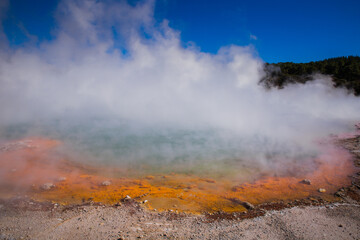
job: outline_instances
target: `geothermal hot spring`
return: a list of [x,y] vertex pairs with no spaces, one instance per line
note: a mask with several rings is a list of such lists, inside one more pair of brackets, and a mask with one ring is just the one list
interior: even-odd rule
[[[260,82],[265,75],[264,64],[252,46],[241,47],[232,45],[223,47],[215,54],[203,52],[193,44],[182,44],[179,32],[169,27],[167,20],[154,25],[152,1],[144,1],[132,6],[123,1],[113,2],[111,6],[99,1],[61,1],[57,11],[57,26],[51,39],[12,48],[3,40],[0,45],[0,194],[2,199],[22,195],[41,201],[53,201],[64,205],[92,201],[115,205],[128,195],[149,209],[181,211],[196,213],[222,211],[230,212],[245,211],[242,201],[257,204],[282,200],[289,201],[318,195],[330,201],[336,200],[333,195],[338,189],[351,183],[349,176],[356,171],[350,155],[336,144],[337,139],[356,131],[353,127],[360,119],[360,100],[345,90],[333,88],[330,76],[314,76],[314,80],[305,84],[289,85],[282,89],[266,89]],[[311,185],[300,183],[309,178]],[[321,187],[327,192],[318,192]]]
[[[221,211],[232,212],[246,210],[241,202],[258,204],[282,200],[289,201],[318,195],[329,201],[337,200],[332,196],[339,188],[350,185],[350,177],[356,170],[348,153],[334,144],[338,136],[330,136],[312,143],[314,147],[305,151],[297,146],[287,143],[277,145],[260,136],[244,138],[237,133],[216,129],[178,129],[161,126],[138,126],[126,121],[111,122],[97,119],[89,120],[81,123],[62,126],[61,122],[43,123],[39,126],[17,125],[6,128],[3,133],[6,139],[0,149],[1,178],[0,193],[2,198],[12,197],[21,194],[26,194],[33,198],[41,201],[48,200],[63,204],[81,203],[91,201],[112,204],[118,203],[128,195],[142,203],[149,209],[182,211],[195,213]],[[301,183],[305,179],[311,180],[311,185]],[[327,193],[319,193],[319,188],[325,188]]]

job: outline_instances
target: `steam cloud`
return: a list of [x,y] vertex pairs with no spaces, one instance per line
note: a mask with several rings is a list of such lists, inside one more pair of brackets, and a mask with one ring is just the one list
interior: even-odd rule
[[[217,152],[208,149],[225,149],[231,152],[234,148],[240,151],[234,158],[248,154],[253,161],[270,166],[268,153],[282,151],[293,156],[293,151],[314,151],[314,141],[329,134],[343,131],[360,119],[360,106],[359,99],[342,90],[332,88],[326,76],[317,76],[317,80],[303,85],[293,85],[281,90],[267,90],[258,83],[264,75],[263,63],[252,46],[227,46],[220,48],[216,54],[202,52],[198,47],[190,44],[184,46],[180,39],[180,32],[170,28],[166,20],[160,23],[153,19],[154,1],[142,1],[133,6],[124,1],[76,1],[64,0],[59,5],[55,15],[57,27],[53,29],[53,39],[47,41],[28,43],[16,49],[9,47],[4,33],[0,33],[1,44],[0,67],[0,118],[2,138],[6,138],[9,125],[28,123],[32,124],[27,134],[34,134],[47,122],[60,121],[60,128],[101,119],[71,134],[76,136],[82,132],[92,133],[99,129],[107,129],[111,139],[126,140],[131,135],[143,140],[152,133],[167,137],[163,142],[177,143],[173,138],[181,129],[198,133],[186,144],[188,138],[182,135],[179,147],[158,147],[156,151],[145,144],[134,145],[135,150],[127,154],[125,149],[119,153],[129,159],[150,158],[144,152],[160,152],[168,158],[179,156],[178,151],[186,151],[192,155],[201,151],[203,158],[215,158]],[[6,4],[2,4],[0,16],[4,16]],[[196,140],[203,143],[196,146]],[[121,131],[115,130],[122,126]]]

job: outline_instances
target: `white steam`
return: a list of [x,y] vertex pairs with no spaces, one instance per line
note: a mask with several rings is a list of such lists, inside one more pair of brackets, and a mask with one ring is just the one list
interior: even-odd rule
[[[304,85],[291,85],[282,90],[266,90],[257,83],[263,76],[263,63],[252,47],[228,46],[221,48],[217,54],[204,53],[194,46],[184,47],[180,39],[180,33],[169,27],[166,20],[158,24],[153,17],[154,1],[141,2],[133,6],[123,1],[113,1],[101,2],[93,0],[81,1],[64,1],[60,2],[56,15],[58,25],[53,31],[53,40],[42,42],[38,45],[26,45],[15,50],[11,49],[2,37],[0,61],[0,121],[3,129],[14,123],[41,122],[59,119],[65,122],[85,121],[94,118],[107,119],[101,127],[110,128],[112,122],[123,119],[136,125],[156,127],[155,129],[217,129],[222,131],[217,136],[224,137],[226,144],[220,145],[213,141],[210,145],[215,147],[224,146],[238,138],[253,139],[243,146],[254,152],[264,153],[269,148],[281,149],[287,143],[302,149],[312,146],[314,140],[332,133],[342,131],[360,119],[360,102],[358,98],[348,94],[344,90],[334,89],[326,84],[326,77],[318,75],[318,80]],[[160,149],[167,153],[171,150]],[[84,131],[92,131],[91,127]]]

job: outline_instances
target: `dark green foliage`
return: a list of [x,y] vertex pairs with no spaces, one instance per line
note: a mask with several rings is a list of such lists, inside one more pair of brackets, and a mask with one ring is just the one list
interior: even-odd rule
[[332,76],[334,87],[344,87],[358,96],[360,96],[360,57],[356,56],[344,57],[332,58],[314,62],[304,63],[282,62],[274,64],[266,64],[265,67],[266,77],[260,81],[267,87],[273,87],[282,88],[288,84],[295,83],[303,83],[313,80],[313,74],[319,73]]

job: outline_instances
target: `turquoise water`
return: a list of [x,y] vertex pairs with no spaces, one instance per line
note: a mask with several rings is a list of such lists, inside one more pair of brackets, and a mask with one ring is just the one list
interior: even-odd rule
[[28,136],[42,136],[61,140],[65,144],[58,150],[72,161],[84,161],[88,164],[119,167],[125,167],[132,172],[151,174],[171,172],[189,173],[219,176],[244,174],[249,175],[266,171],[271,171],[280,174],[289,170],[282,161],[287,158],[298,161],[299,164],[316,153],[306,153],[295,145],[275,142],[263,136],[242,136],[241,134],[221,129],[207,128],[188,128],[172,127],[138,124],[124,120],[120,121],[97,119],[73,122],[59,121],[51,121],[28,124],[20,124],[2,127],[1,132],[2,139],[17,139]]

